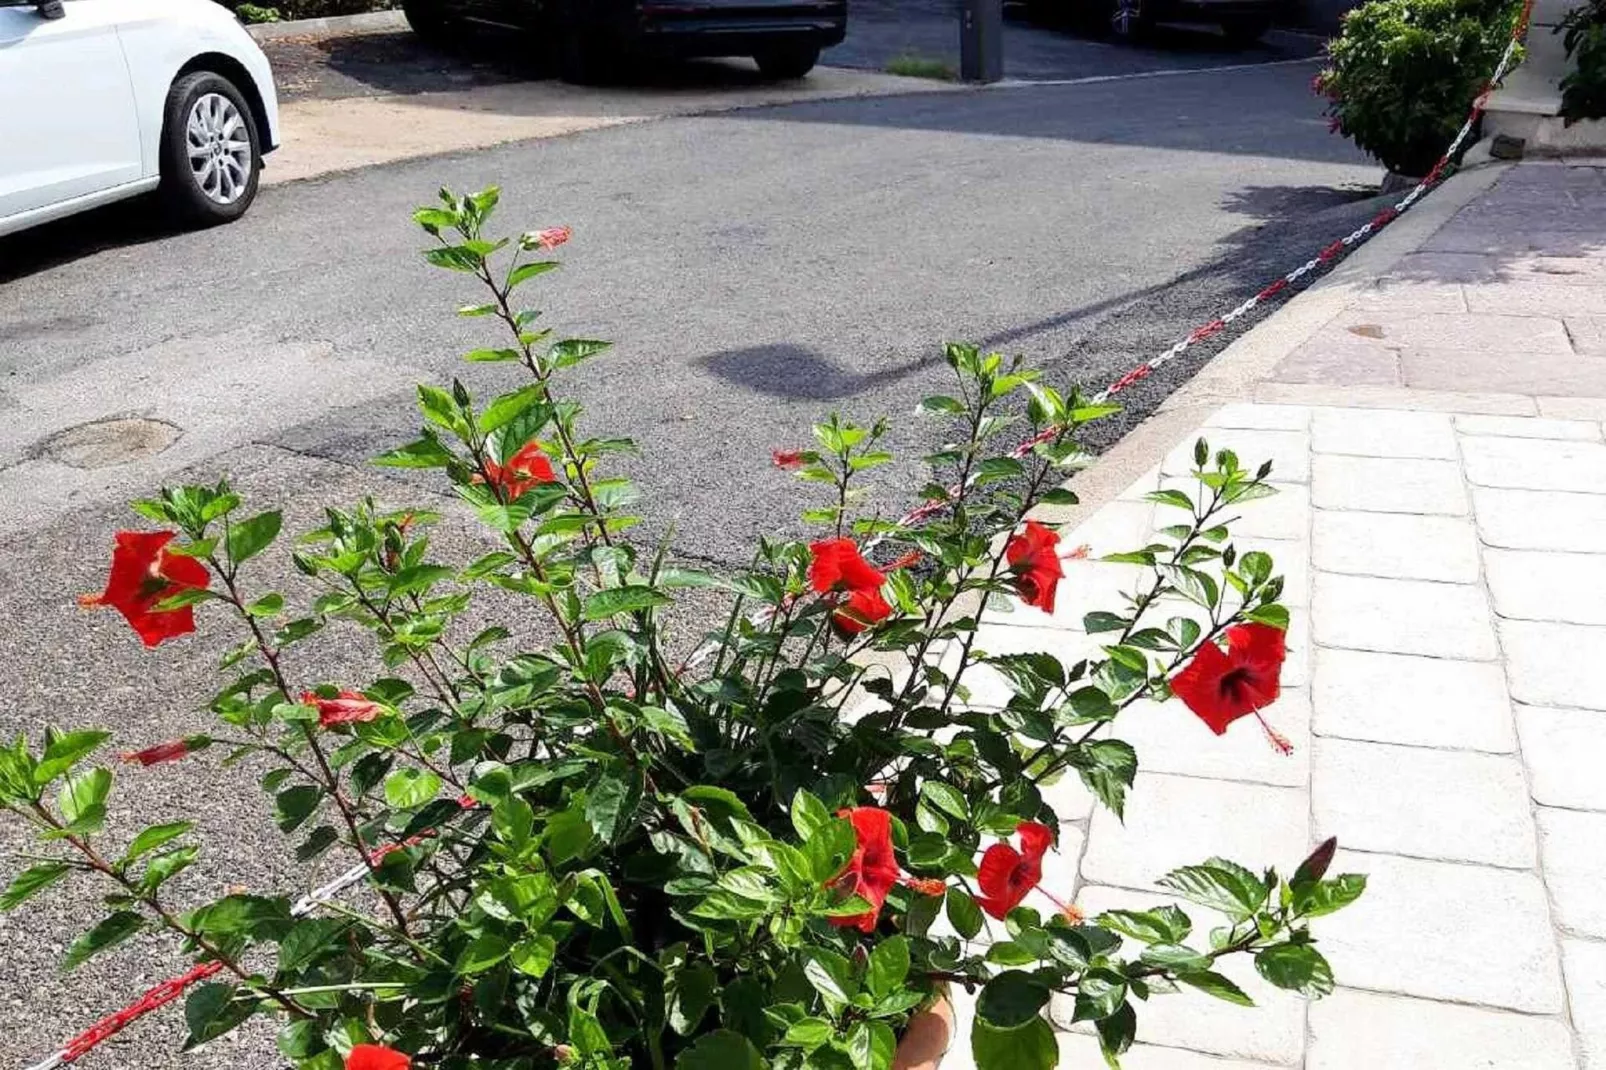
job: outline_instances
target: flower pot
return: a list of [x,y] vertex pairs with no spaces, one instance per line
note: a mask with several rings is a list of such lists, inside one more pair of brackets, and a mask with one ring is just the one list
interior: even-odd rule
[[954,1006],[945,992],[941,992],[934,1003],[911,1018],[897,1046],[892,1070],[937,1070],[951,1042],[954,1029]]

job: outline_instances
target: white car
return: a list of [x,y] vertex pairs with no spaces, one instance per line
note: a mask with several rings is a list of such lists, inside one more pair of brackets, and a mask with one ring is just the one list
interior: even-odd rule
[[205,226],[235,219],[245,212],[257,190],[263,155],[279,144],[277,99],[268,60],[232,14],[211,0],[0,0],[0,235],[154,189],[185,223]]

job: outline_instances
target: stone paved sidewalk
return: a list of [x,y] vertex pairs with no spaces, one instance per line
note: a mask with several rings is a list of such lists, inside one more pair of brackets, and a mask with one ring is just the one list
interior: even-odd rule
[[[1369,889],[1357,904],[1315,926],[1341,987],[1315,1004],[1270,988],[1246,961],[1223,968],[1260,1003],[1245,1010],[1194,992],[1158,997],[1138,1009],[1140,1043],[1122,1063],[1131,1070],[1606,1070],[1606,627],[1606,212],[1606,178],[1594,167],[1516,167],[1295,349],[1253,393],[1320,403],[1235,402],[1215,410],[1154,469],[1061,538],[1100,554],[1133,548],[1164,523],[1144,494],[1188,479],[1194,438],[1234,449],[1249,467],[1270,458],[1280,494],[1245,506],[1234,542],[1273,554],[1292,614],[1283,696],[1266,716],[1296,747],[1291,758],[1276,754],[1250,718],[1217,739],[1178,702],[1124,713],[1113,733],[1135,745],[1141,766],[1124,825],[1075,785],[1057,787],[1051,801],[1064,822],[1058,867],[1044,882],[1090,912],[1176,901],[1152,882],[1166,870],[1219,854],[1251,866],[1288,866],[1329,834],[1343,844],[1334,870],[1369,874]],[[1095,645],[1078,627],[1081,612],[1113,606],[1138,569],[1068,559],[1055,620],[1026,609],[988,621],[976,645],[992,653],[1047,650],[1068,658]],[[1062,1032],[1063,1066],[1102,1065],[1090,1035]],[[1208,910],[1187,907],[1199,932],[1217,923]],[[999,701],[984,681],[976,688],[978,704]]]

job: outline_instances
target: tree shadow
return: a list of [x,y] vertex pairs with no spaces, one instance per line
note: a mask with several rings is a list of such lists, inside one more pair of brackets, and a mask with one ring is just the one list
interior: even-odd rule
[[880,385],[898,381],[919,372],[940,357],[919,358],[868,374],[846,369],[809,347],[790,342],[727,350],[698,358],[694,361],[724,381],[752,392],[786,400],[834,402],[860,395]]

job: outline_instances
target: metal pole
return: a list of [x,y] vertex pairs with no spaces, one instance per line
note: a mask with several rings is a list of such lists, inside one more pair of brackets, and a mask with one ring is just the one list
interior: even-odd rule
[[1003,52],[1002,43],[1003,21],[1003,0],[960,0],[961,43],[961,76],[964,81],[987,83],[999,81],[1003,76]]

